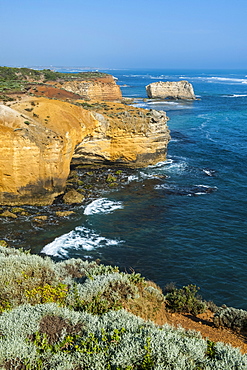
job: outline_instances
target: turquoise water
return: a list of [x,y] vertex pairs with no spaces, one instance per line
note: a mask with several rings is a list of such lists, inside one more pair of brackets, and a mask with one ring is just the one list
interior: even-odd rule
[[104,194],[86,207],[79,209],[76,220],[69,220],[51,231],[39,230],[32,236],[36,252],[40,250],[59,259],[73,257],[100,258],[102,262],[116,264],[124,268],[132,268],[163,287],[171,281],[176,283],[178,287],[192,283],[200,287],[200,292],[203,297],[216,303],[247,309],[247,272],[246,268],[247,256],[247,202],[246,198],[247,182],[247,71],[188,71],[142,70],[136,71],[122,70],[107,71],[117,77],[124,96],[133,97],[146,97],[145,85],[160,80],[178,80],[185,79],[193,84],[195,92],[199,99],[193,102],[155,102],[138,100],[135,105],[150,109],[165,110],[170,119],[169,124],[172,139],[169,144],[167,161],[145,169],[140,169],[130,177],[127,185],[119,190]]

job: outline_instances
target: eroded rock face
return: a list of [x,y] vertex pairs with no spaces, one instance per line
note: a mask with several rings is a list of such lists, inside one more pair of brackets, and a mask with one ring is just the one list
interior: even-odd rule
[[[24,107],[20,106],[18,111],[0,104],[0,204],[16,205],[21,204],[31,204],[35,205],[52,203],[55,197],[63,191],[67,177],[68,177],[71,159],[75,145],[80,142],[83,136],[79,120],[70,121],[68,109],[63,110],[64,117],[63,121],[58,119],[57,125],[48,122],[48,121],[41,122],[25,113]],[[36,108],[37,116],[39,109],[45,109],[45,117],[53,114],[49,111],[55,111],[60,106],[50,107],[49,100],[45,104],[41,101]]]
[[169,98],[176,99],[188,99],[193,100],[196,98],[194,93],[193,86],[187,81],[168,81],[166,82],[162,81],[158,81],[160,82],[155,82],[150,84],[146,87],[146,91],[149,98],[154,98],[165,99]]
[[105,163],[119,163],[132,167],[142,167],[165,160],[168,141],[170,137],[165,112],[149,111],[118,104],[107,105],[102,111],[89,111],[78,105],[51,99],[33,97],[14,104],[10,107],[0,104],[0,205],[16,205],[25,204],[40,205],[51,204],[56,196],[64,192],[65,184],[69,174],[71,162],[76,164]]
[[160,112],[153,110],[147,111],[147,110],[130,107],[123,111],[118,112],[119,107],[115,104],[115,110],[107,116],[100,113],[93,112],[92,114],[98,123],[91,137],[85,137],[82,141],[76,148],[75,152],[72,159],[72,163],[76,164],[83,163],[116,163],[133,167],[144,167],[166,159],[167,146],[170,138],[169,132],[167,124],[168,119],[165,112]]
[[60,86],[64,89],[75,94],[81,95],[82,99],[89,100],[113,101],[122,101],[122,94],[120,88],[116,83],[113,77],[109,76],[110,77],[89,81],[69,81],[65,82]]

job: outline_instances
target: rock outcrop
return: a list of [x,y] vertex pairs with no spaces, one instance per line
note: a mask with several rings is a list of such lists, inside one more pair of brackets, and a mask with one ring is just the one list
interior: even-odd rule
[[150,84],[146,86],[146,91],[149,98],[168,99],[186,99],[193,100],[196,98],[194,92],[192,84],[191,84],[187,81],[168,81],[166,82],[162,81],[158,81],[160,82],[155,82]]
[[67,91],[80,95],[82,99],[87,100],[92,100],[111,101],[122,101],[122,94],[120,88],[116,83],[115,79],[111,76],[108,77],[85,81],[85,80],[81,81],[75,80],[77,81],[66,81],[61,84],[57,83],[56,82],[56,86],[62,88]]
[[9,205],[31,204],[36,205],[51,204],[56,196],[64,192],[65,184],[69,174],[71,162],[76,164],[87,163],[120,163],[127,166],[140,167],[155,163],[165,159],[167,146],[169,139],[169,131],[167,127],[167,118],[164,112],[149,111],[112,103],[108,105],[99,103],[95,104],[95,110],[85,110],[82,103],[73,104],[52,99],[32,97],[14,104],[10,107],[0,104],[0,204]]
[[144,167],[165,160],[166,156],[167,147],[170,137],[167,125],[168,119],[165,112],[160,112],[153,110],[149,111],[142,109],[125,106],[118,104],[108,104],[108,111],[92,112],[93,116],[97,122],[97,126],[90,137],[85,137],[82,141],[76,148],[71,162],[76,164],[83,163],[116,163],[133,167]]

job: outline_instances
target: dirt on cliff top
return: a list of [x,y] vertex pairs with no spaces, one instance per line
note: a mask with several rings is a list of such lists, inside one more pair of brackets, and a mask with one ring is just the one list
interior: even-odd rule
[[213,319],[214,313],[209,309],[205,312],[196,316],[189,313],[173,313],[166,310],[165,303],[162,303],[159,308],[151,302],[145,302],[133,309],[133,307],[124,307],[129,311],[145,320],[150,320],[161,326],[165,324],[168,324],[176,328],[181,327],[187,330],[199,332],[204,339],[214,342],[222,342],[233,347],[240,349],[241,353],[246,354],[247,352],[247,333],[245,332],[237,333],[230,329],[222,327],[218,328],[214,327]]
[[61,100],[72,100],[81,99],[80,95],[76,94],[73,93],[50,85],[35,85],[30,88],[29,93],[34,95],[37,96],[41,96],[49,98],[53,98]]
[[[173,313],[168,310],[165,302],[161,302],[157,303],[157,300],[152,298],[147,299],[146,294],[142,296],[140,294],[137,300],[134,301],[134,305],[130,300],[123,307],[135,315],[140,317],[146,320],[150,320],[161,326],[165,324],[168,324],[176,328],[181,327],[187,330],[199,332],[204,340],[209,340],[215,343],[220,342],[239,349],[243,354],[247,354],[247,331],[241,331],[240,333],[224,327],[216,328],[213,322],[214,314],[209,308],[203,313],[196,316],[189,313]],[[153,282],[148,281],[148,285],[153,287],[162,293],[162,290]]]
[[213,314],[209,309],[205,313],[201,314],[196,317],[190,314],[168,313],[166,315],[166,321],[167,323],[176,327],[181,326],[188,330],[195,330],[201,333],[202,337],[210,340],[214,342],[222,342],[226,344],[230,344],[231,346],[240,348],[242,353],[247,353],[247,337],[246,333],[237,333],[229,329],[225,328],[216,328],[213,323]]

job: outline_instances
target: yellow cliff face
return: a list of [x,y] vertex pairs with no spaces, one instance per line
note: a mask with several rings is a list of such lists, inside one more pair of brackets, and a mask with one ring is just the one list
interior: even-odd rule
[[27,200],[29,204],[42,204],[43,202],[50,203],[53,199],[53,195],[59,194],[64,184],[66,177],[61,176],[65,169],[65,165],[63,160],[64,152],[64,147],[63,140],[53,131],[36,124],[30,120],[21,116],[18,112],[4,106],[0,106],[0,191],[0,204],[25,204]]
[[[81,108],[76,109],[68,104],[41,98],[16,104],[12,108],[0,105],[0,203],[12,205],[17,204],[48,204],[52,203],[55,197],[63,191],[69,172],[71,160],[75,145],[79,143],[83,137],[83,126],[79,123],[82,119]],[[83,111],[87,115],[89,113]]]
[[133,167],[144,167],[166,159],[166,155],[167,147],[170,137],[167,125],[168,118],[166,116],[165,112],[150,111],[121,104],[115,103],[111,103],[103,104],[99,102],[90,102],[92,114],[99,124],[95,129],[91,137],[85,137],[76,149],[72,159],[72,163],[92,163],[111,162]]
[[167,127],[167,118],[164,112],[148,111],[119,104],[96,102],[90,102],[90,105],[82,101],[72,103],[51,99],[43,98],[27,97],[21,101],[14,103],[10,107],[0,104],[0,204],[12,205],[21,204],[51,204],[56,196],[64,191],[65,183],[69,174],[71,162],[78,164],[87,163],[120,163],[127,166],[142,167],[165,159],[166,151],[169,138],[169,131]]
[[103,101],[122,101],[122,94],[120,88],[116,83],[112,76],[110,76],[106,78],[99,78],[94,80],[84,81],[66,81],[61,84],[56,83],[56,86],[73,93],[80,95],[82,99],[89,100],[93,99]]

